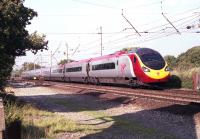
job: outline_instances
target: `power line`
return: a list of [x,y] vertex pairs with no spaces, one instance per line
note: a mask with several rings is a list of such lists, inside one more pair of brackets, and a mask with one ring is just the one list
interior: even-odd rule
[[90,2],[83,0],[71,0],[73,1],[81,3],[90,5],[100,7],[112,9],[119,10],[119,8],[112,6],[101,4]]

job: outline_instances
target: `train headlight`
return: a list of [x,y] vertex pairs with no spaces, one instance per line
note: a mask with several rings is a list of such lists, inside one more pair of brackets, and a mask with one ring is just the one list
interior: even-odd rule
[[166,65],[165,71],[171,71],[171,69],[167,66]]
[[150,72],[150,70],[148,68],[144,67],[142,67],[143,71],[146,72]]

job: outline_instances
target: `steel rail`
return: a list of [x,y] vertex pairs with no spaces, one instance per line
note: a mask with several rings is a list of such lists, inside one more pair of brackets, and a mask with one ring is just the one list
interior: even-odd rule
[[[199,95],[189,94],[188,92],[188,95],[179,93],[177,94],[162,92],[164,93],[159,93],[158,91],[154,91],[150,90],[151,91],[146,90],[144,93],[144,90],[138,90],[123,88],[113,87],[101,86],[91,85],[79,84],[75,84],[69,83],[71,84],[65,83],[55,83],[51,86],[64,88],[75,88],[89,90],[97,91],[102,92],[115,94],[124,96],[133,97],[137,97],[142,98],[142,97],[154,99],[159,99],[182,103],[184,102],[189,103],[193,102],[194,103],[200,103],[200,97]],[[169,90],[166,91],[169,92]]]

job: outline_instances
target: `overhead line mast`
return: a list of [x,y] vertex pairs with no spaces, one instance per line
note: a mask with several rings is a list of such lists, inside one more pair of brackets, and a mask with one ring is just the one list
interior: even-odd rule
[[169,19],[165,16],[163,12],[162,13],[163,17],[167,20],[165,21],[168,21],[170,24],[176,31],[179,35],[181,35],[180,31],[175,27]]
[[181,35],[180,31],[176,28],[168,18],[164,15],[162,5],[162,0],[161,2],[161,6],[162,16],[165,18],[168,23],[169,21],[169,23],[176,31],[179,35]]
[[101,40],[101,57],[102,55],[103,48],[102,41],[102,26],[100,26],[100,30]]
[[122,14],[121,14],[124,18],[131,26],[140,37],[141,35],[138,31],[131,23],[124,15],[123,12],[123,8],[122,10]]

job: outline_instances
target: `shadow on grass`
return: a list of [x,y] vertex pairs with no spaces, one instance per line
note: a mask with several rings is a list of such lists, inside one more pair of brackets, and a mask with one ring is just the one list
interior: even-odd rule
[[22,122],[22,120],[18,112],[14,112],[16,111],[20,111],[18,110],[27,103],[23,102],[19,102],[16,97],[12,94],[2,93],[0,93],[0,97],[2,98],[4,103],[4,107],[6,123],[6,127],[5,138],[8,139],[35,139],[47,137],[45,135],[45,129],[41,127],[37,127],[30,124],[23,125]]
[[[100,132],[84,136],[80,139],[99,139],[103,138],[112,139],[116,138],[119,139],[125,139],[123,138],[130,139],[137,138],[144,139],[142,138],[148,139],[152,139],[150,138],[157,139],[163,138],[172,139],[178,138],[185,139],[198,139],[196,128],[195,126],[194,115],[200,112],[200,108],[198,105],[190,104],[188,105],[173,105],[161,108],[150,110],[146,110],[134,113],[124,114],[117,116],[113,116],[111,117],[113,124],[108,128],[104,129]],[[170,114],[175,115],[174,117],[170,116]],[[105,122],[112,122],[110,121],[106,121],[105,119]],[[98,123],[101,124],[103,123]]]
[[21,138],[24,139],[33,139],[46,138],[47,137],[45,133],[45,128],[39,127],[38,127],[31,125],[27,124],[29,125],[26,125],[22,126],[21,134],[22,132]]
[[[99,99],[103,94],[96,92],[92,97],[88,91],[88,95],[76,94],[59,94],[43,96],[26,96],[22,97],[27,100],[35,103],[39,108],[53,112],[81,112],[92,117],[91,119],[87,119],[86,125],[91,126],[105,126],[102,124],[107,124],[111,126],[101,129],[97,132],[90,134],[85,135],[82,139],[100,139],[104,138],[111,139],[116,138],[120,139],[145,138],[168,138],[197,139],[196,122],[195,124],[194,115],[200,112],[200,106],[195,104],[181,105],[172,105],[160,108],[149,110],[144,110],[132,113],[127,113],[115,116],[111,116],[101,111],[121,106],[122,102],[127,101],[127,98],[113,98],[109,100]],[[93,123],[94,120],[100,121],[97,123]]]

